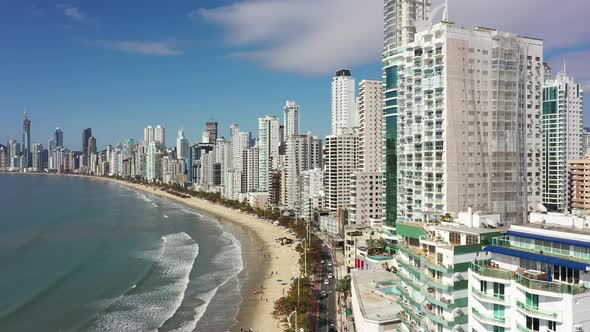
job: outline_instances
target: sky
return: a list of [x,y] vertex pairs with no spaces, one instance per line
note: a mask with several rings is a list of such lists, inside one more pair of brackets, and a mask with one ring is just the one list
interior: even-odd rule
[[[257,118],[269,114],[281,117],[285,100],[296,100],[301,106],[301,128],[323,137],[330,132],[330,84],[333,73],[338,69],[350,68],[356,80],[381,78],[380,52],[383,40],[383,0],[188,0],[162,1],[150,0],[52,1],[0,0],[0,144],[12,138],[20,140],[23,112],[28,110],[31,121],[32,142],[45,145],[56,127],[63,129],[65,145],[74,150],[81,149],[82,129],[91,127],[100,148],[132,138],[142,140],[144,126],[160,124],[166,128],[168,145],[174,145],[177,130],[182,128],[191,141],[199,140],[206,121],[213,119],[219,122],[221,134],[227,137],[230,124],[237,123],[245,130],[257,132]],[[485,26],[543,39],[545,43],[545,59],[557,73],[566,61],[567,71],[590,92],[590,24],[585,23],[590,9],[589,0],[568,0],[557,3],[553,0],[449,0],[449,20],[463,26]],[[584,123],[590,126],[590,114]]]

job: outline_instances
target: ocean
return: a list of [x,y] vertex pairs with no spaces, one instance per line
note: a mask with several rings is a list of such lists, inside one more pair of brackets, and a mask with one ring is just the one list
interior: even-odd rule
[[235,225],[175,203],[113,183],[96,179],[53,176],[0,174],[0,331],[226,331],[235,325],[248,276],[242,246],[256,246],[256,241],[251,233]]

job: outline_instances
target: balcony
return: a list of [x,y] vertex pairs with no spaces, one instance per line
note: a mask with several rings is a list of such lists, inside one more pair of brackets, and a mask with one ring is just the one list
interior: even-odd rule
[[541,319],[546,319],[559,321],[560,316],[558,312],[547,311],[545,310],[541,310],[537,307],[532,306],[517,300],[517,306],[518,310],[529,316]]
[[449,299],[445,298],[441,296],[437,296],[435,292],[430,293],[427,289],[423,288],[422,290],[422,294],[428,302],[439,306],[444,308],[451,309],[455,307],[455,304]]
[[476,297],[485,302],[487,302],[499,304],[503,304],[506,302],[507,296],[504,294],[499,294],[493,293],[483,292],[478,289],[474,287],[472,287],[472,291],[476,296]]
[[424,264],[430,269],[444,273],[453,273],[453,269],[452,266],[448,265],[444,265],[443,263],[437,262],[434,256],[428,255],[430,256],[426,256],[424,260]]
[[539,280],[528,277],[523,274],[527,271],[518,271],[515,275],[515,279],[518,284],[528,289],[563,294],[570,294],[575,295],[585,293],[590,289],[577,285],[556,282],[546,281],[546,277],[541,276],[543,280]]
[[506,317],[497,317],[492,315],[488,315],[480,312],[474,308],[472,308],[472,312],[475,317],[483,323],[503,327],[506,325]]
[[444,284],[442,279],[437,279],[430,276],[426,274],[423,274],[423,281],[428,285],[434,288],[444,291],[452,291],[454,286],[452,285],[448,285]]
[[514,273],[510,271],[504,270],[505,269],[494,268],[490,266],[482,266],[472,262],[470,265],[470,269],[475,273],[481,276],[486,277],[497,279],[507,280],[512,280]]

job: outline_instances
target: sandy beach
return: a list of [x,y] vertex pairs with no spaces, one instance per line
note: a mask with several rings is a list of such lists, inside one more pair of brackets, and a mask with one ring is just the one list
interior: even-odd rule
[[[239,324],[232,331],[240,331],[240,328],[251,329],[256,332],[279,331],[283,330],[280,326],[278,320],[273,318],[274,302],[287,292],[291,282],[290,279],[297,274],[297,268],[298,254],[293,247],[282,246],[274,240],[279,237],[288,236],[284,227],[274,225],[255,216],[222,206],[213,204],[207,201],[193,197],[184,199],[151,187],[108,178],[97,178],[111,181],[188,205],[194,208],[217,216],[231,222],[244,226],[253,232],[263,244],[259,254],[263,256],[267,263],[259,267],[263,279],[252,282],[259,287],[263,287],[261,294],[252,294],[250,290],[244,290],[244,298],[238,317]],[[285,282],[277,282],[281,279]]]

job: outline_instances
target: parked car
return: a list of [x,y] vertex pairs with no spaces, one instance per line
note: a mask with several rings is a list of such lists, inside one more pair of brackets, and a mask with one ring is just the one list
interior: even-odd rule
[[325,264],[325,260],[321,260],[321,264]]
[[325,285],[328,285],[329,284],[329,280],[327,279],[325,279],[324,282]]
[[328,273],[328,278],[331,278],[329,279],[333,278],[333,274],[332,273]]
[[324,298],[327,296],[327,293],[324,291],[321,291],[320,295],[323,299]]

